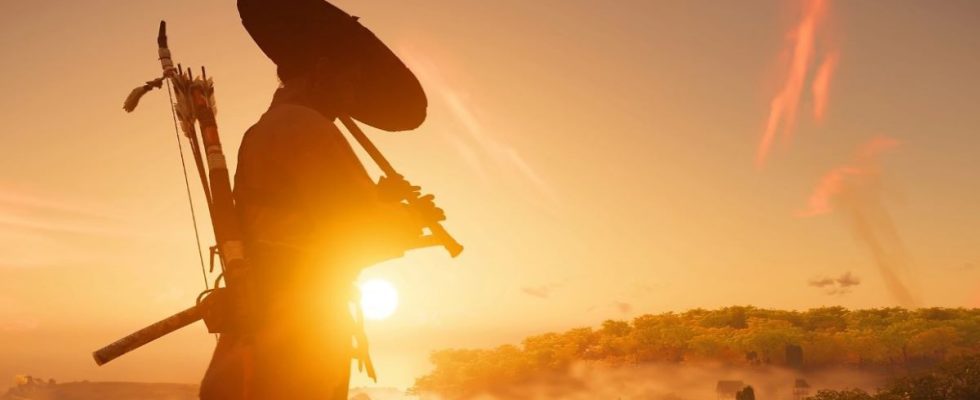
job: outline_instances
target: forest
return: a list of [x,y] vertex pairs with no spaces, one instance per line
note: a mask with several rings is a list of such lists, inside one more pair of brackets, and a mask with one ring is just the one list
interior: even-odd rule
[[518,345],[504,345],[491,349],[449,349],[436,351],[431,355],[432,371],[416,380],[412,392],[419,394],[436,394],[449,398],[463,398],[507,385],[517,385],[547,374],[559,374],[576,364],[585,363],[618,367],[648,364],[679,364],[718,363],[740,367],[773,366],[806,370],[845,367],[882,371],[898,376],[928,369],[947,361],[980,354],[980,309],[927,308],[914,310],[899,308],[851,310],[840,307],[817,308],[804,311],[789,311],[736,306],[715,310],[694,309],[686,312],[639,316],[630,321],[608,320],[596,328],[579,328],[560,333],[549,333],[528,337]]
[[945,400],[980,399],[980,356],[974,355],[956,357],[938,364],[931,368],[903,376],[898,376],[886,385],[873,393],[854,388],[845,390],[821,390],[815,396],[811,396],[806,400]]

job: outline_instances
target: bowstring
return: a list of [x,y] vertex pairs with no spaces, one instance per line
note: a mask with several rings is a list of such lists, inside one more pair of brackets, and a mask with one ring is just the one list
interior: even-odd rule
[[175,133],[180,157],[185,185],[195,236],[196,251],[199,257],[200,264],[205,286],[205,290],[209,290],[209,284],[201,244],[199,229],[187,171],[185,158],[180,140],[180,133],[176,115],[174,100],[170,81],[166,78],[167,89],[170,102],[170,109],[172,116]]

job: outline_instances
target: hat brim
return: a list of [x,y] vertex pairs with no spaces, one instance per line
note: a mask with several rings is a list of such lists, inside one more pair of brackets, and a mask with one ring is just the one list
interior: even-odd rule
[[423,123],[426,117],[427,99],[419,80],[388,47],[356,18],[323,0],[238,0],[238,8],[245,28],[266,55],[279,66],[281,72],[293,73],[313,67],[319,58],[326,57],[339,64],[351,67],[356,73],[350,85],[353,90],[350,102],[340,111],[361,122],[385,131],[401,131],[415,129]]

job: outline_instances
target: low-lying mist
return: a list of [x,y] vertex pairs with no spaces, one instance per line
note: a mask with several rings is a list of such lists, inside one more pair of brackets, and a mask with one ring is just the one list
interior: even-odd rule
[[[884,384],[885,375],[860,370],[840,368],[806,372],[800,372],[784,368],[767,366],[753,367],[728,367],[717,364],[684,365],[672,364],[656,364],[616,367],[583,362],[574,365],[565,373],[531,377],[522,383],[498,388],[492,393],[484,393],[473,397],[478,400],[517,399],[526,400],[549,399],[611,399],[688,400],[717,399],[718,395],[715,390],[718,380],[741,381],[753,387],[758,399],[791,399],[795,379],[804,379],[809,383],[811,395],[820,389],[834,389],[857,388],[872,390]],[[424,399],[439,399],[439,397],[423,396]]]

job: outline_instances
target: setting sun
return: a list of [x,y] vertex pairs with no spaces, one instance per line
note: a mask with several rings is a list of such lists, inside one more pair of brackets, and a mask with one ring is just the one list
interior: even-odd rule
[[398,304],[398,293],[396,288],[388,281],[378,279],[374,279],[365,282],[359,285],[361,293],[361,306],[365,317],[374,320],[382,320],[388,318],[396,311]]

